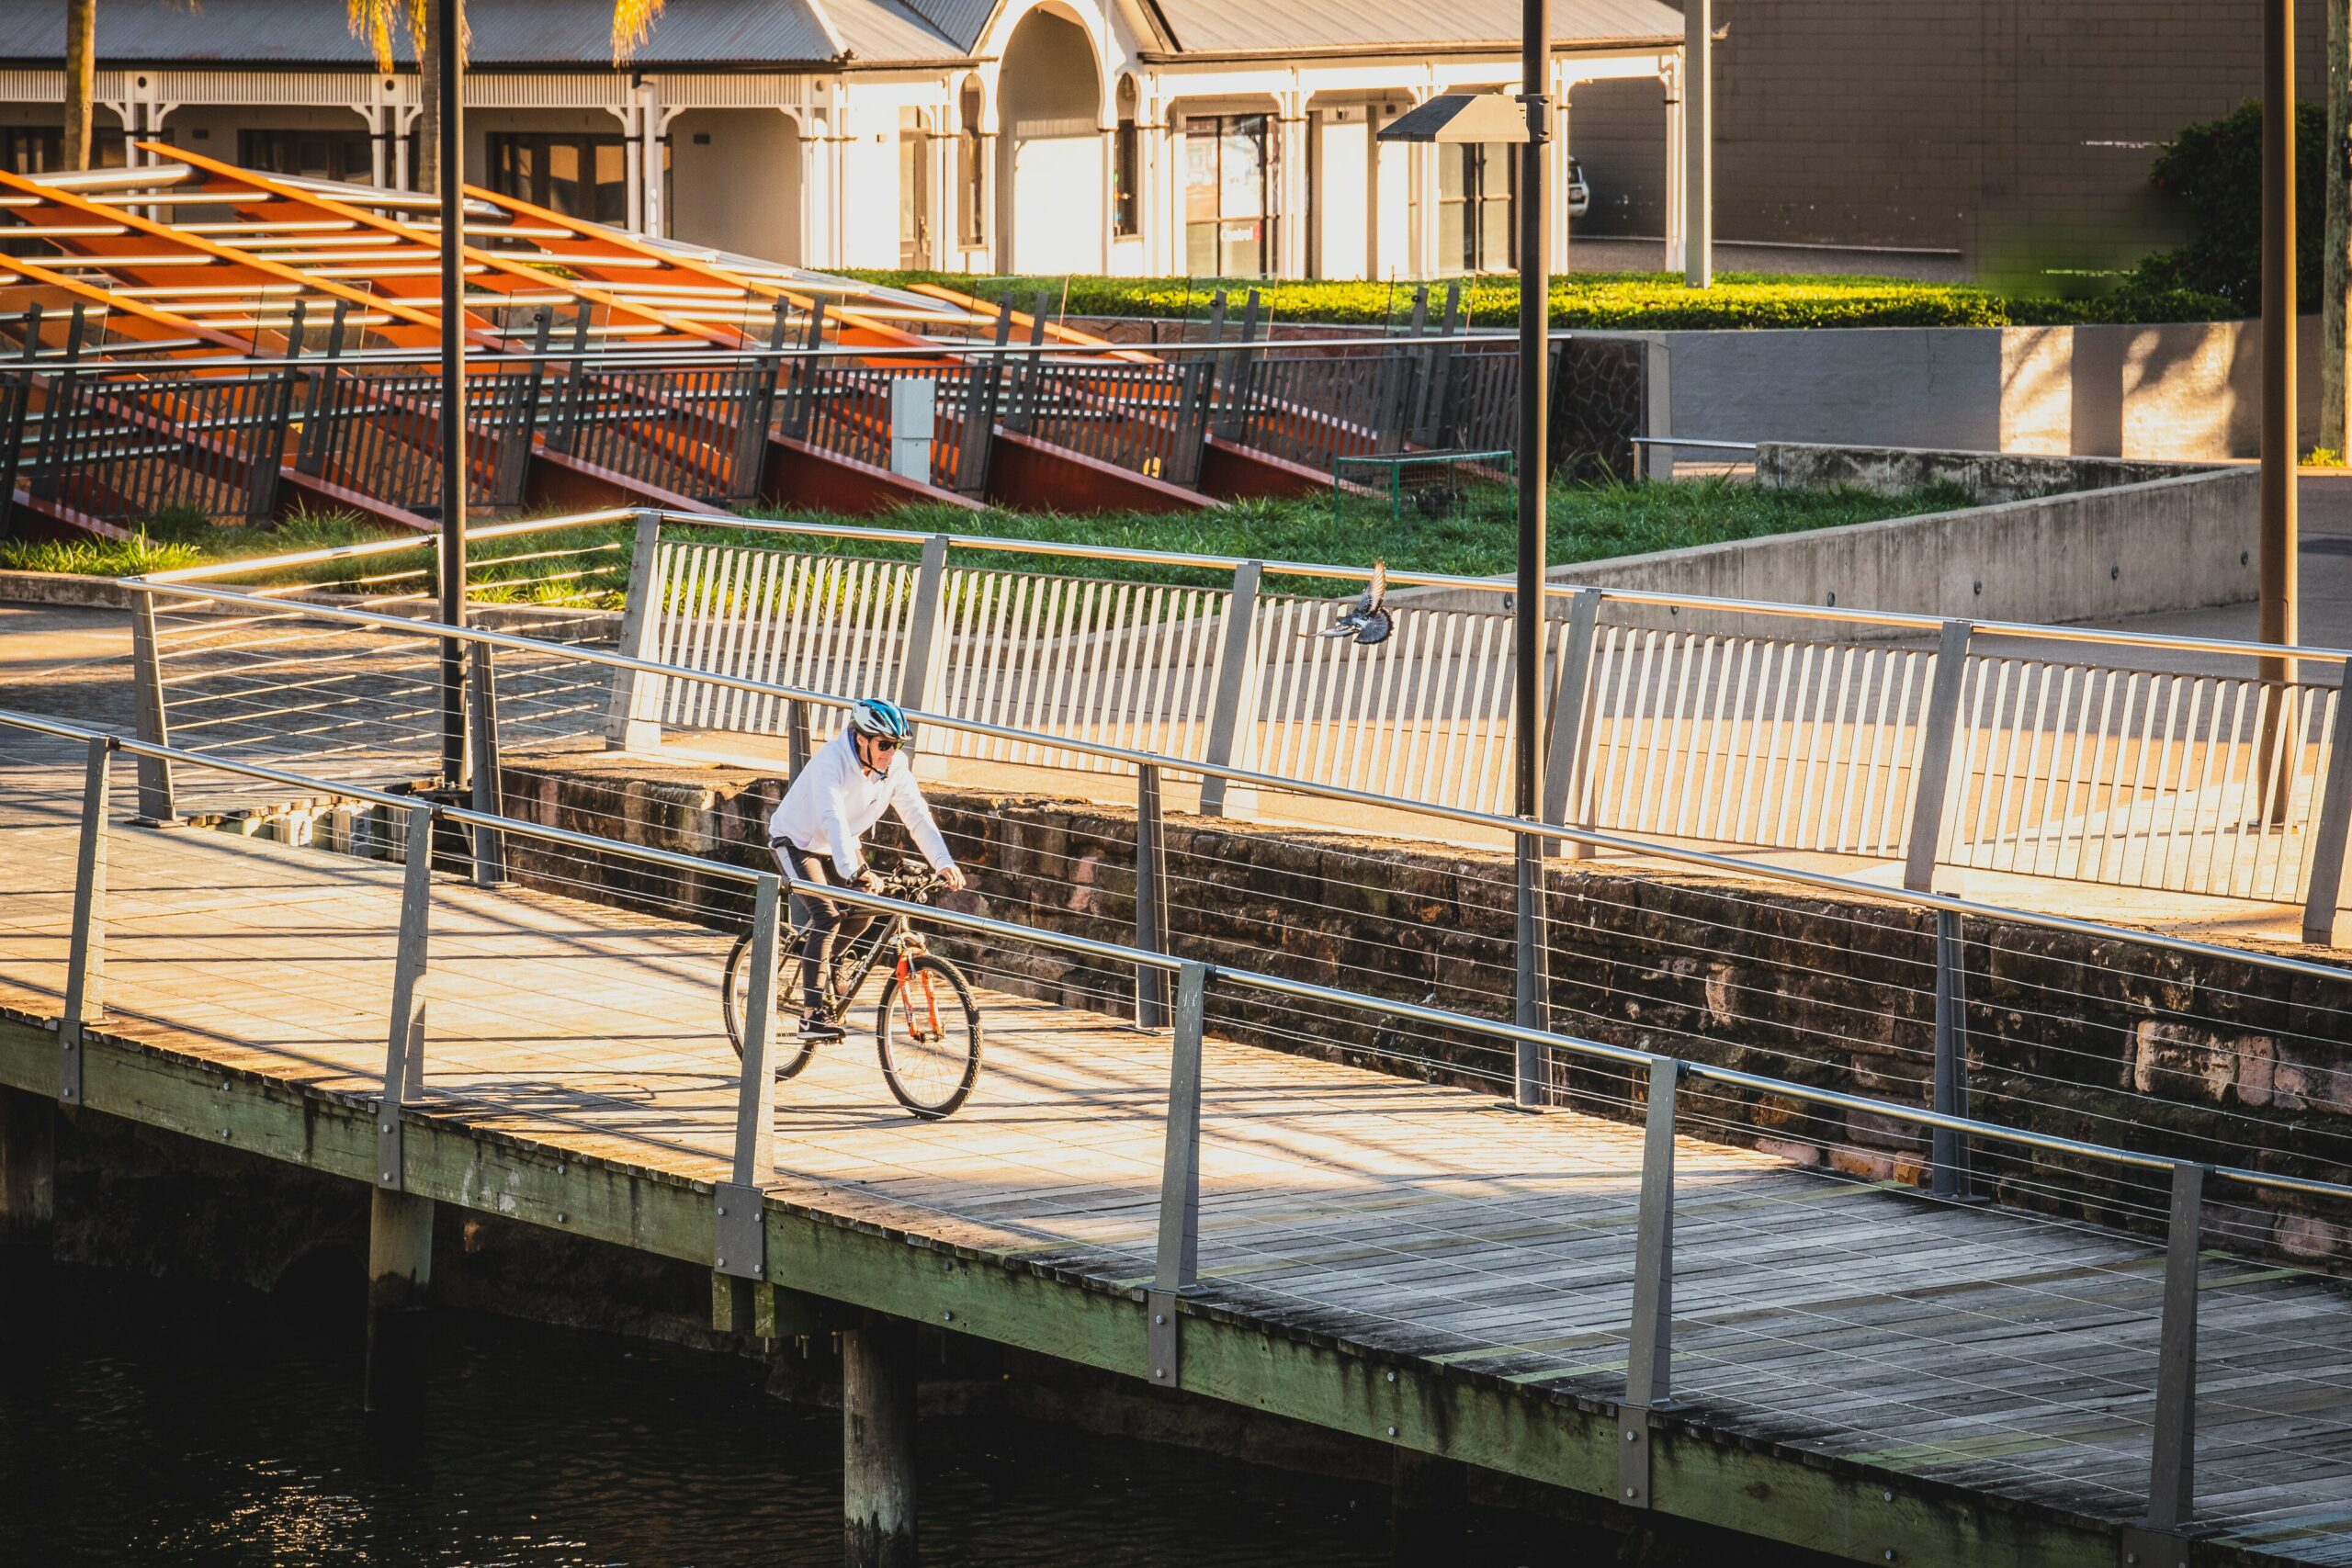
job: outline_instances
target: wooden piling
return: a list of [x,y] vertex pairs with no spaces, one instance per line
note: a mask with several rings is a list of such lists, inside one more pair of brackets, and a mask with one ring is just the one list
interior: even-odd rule
[[1468,1506],[1467,1467],[1458,1461],[1400,1447],[1393,1451],[1390,1528],[1391,1561],[1398,1568],[1417,1568],[1422,1564],[1460,1560],[1464,1548]]
[[846,1568],[914,1568],[919,1562],[915,1517],[915,1338],[911,1324],[875,1314],[857,1328],[842,1333],[844,1464],[844,1545]]
[[56,1107],[49,1099],[19,1089],[0,1089],[0,1311],[6,1311],[13,1329],[20,1316],[38,1317],[46,1308],[54,1242]]
[[369,1415],[412,1415],[421,1406],[426,1348],[425,1308],[429,1292],[435,1203],[432,1200],[379,1188],[372,1192],[368,1270],[365,1408]]

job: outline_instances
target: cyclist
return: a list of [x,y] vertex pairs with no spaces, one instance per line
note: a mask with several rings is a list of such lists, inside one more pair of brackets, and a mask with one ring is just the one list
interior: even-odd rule
[[808,919],[801,962],[804,1004],[801,1034],[813,1039],[839,1039],[843,1031],[826,1015],[825,983],[837,946],[855,942],[877,916],[818,895],[812,888],[844,884],[873,892],[882,881],[865,863],[861,840],[887,808],[894,810],[934,869],[951,890],[966,886],[914,779],[908,755],[911,729],[904,712],[889,701],[868,696],[851,706],[846,723],[805,763],[769,820],[770,845],[788,881],[798,885]]

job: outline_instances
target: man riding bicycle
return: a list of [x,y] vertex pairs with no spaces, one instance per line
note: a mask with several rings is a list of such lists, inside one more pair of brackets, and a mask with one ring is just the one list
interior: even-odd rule
[[787,880],[801,892],[808,918],[801,964],[804,1010],[800,1033],[814,1040],[838,1039],[843,1032],[827,1014],[825,984],[837,946],[855,941],[877,917],[812,892],[812,888],[844,884],[873,892],[882,879],[865,863],[861,839],[888,808],[895,811],[935,871],[951,890],[966,886],[913,777],[908,755],[911,728],[902,709],[884,699],[868,697],[851,707],[847,722],[798,772],[769,821],[770,845]]

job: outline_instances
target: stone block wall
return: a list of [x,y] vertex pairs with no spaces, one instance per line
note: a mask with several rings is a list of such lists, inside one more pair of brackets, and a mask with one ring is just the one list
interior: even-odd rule
[[[1973,1111],[1983,1119],[2061,1137],[2338,1181],[2352,1179],[2352,971],[2341,987],[2024,925],[1968,922],[1965,978]],[[1932,917],[1899,902],[1791,893],[1723,876],[1555,861],[1547,886],[1555,1028],[1571,1035],[1912,1105],[1928,1103],[1933,1037]],[[1174,951],[1184,956],[1489,1018],[1509,1017],[1514,913],[1509,857],[1501,852],[1171,816],[1167,826]],[[1070,799],[933,788],[933,808],[979,895],[970,908],[1020,925],[1123,942],[1134,939],[1133,812]],[[509,812],[655,847],[763,864],[763,820],[782,781],[694,769],[645,777],[645,762],[588,759],[509,762]],[[1229,984],[1211,987],[1209,1023],[1219,1035],[1389,1073],[1508,1093],[1510,1050],[1471,1031],[1429,1032],[1373,1010],[1318,1009]],[[1919,1185],[1926,1178],[1927,1140],[1898,1120],[1702,1083],[1685,1083],[1685,1130],[1871,1180]],[[1979,1146],[1978,1187],[2001,1201],[2097,1224],[2157,1228],[2164,1179],[2045,1151]],[[744,919],[741,886],[516,843],[509,851],[519,876],[573,892],[592,884],[617,902],[731,927]],[[2352,1211],[2213,1182],[2207,1241],[2335,1266],[2352,1262]],[[985,985],[1118,1015],[1132,1009],[1133,975],[1039,946],[1009,948],[950,936],[939,941]],[[1625,1071],[1562,1052],[1547,1068],[1556,1096],[1600,1115],[1639,1117],[1641,1089]]]

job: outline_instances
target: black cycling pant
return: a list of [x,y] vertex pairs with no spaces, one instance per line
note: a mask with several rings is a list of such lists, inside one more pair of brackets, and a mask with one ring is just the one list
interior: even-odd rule
[[854,942],[878,918],[875,913],[820,896],[812,889],[839,885],[830,854],[811,852],[780,840],[772,845],[782,867],[802,901],[807,927],[802,951],[802,984],[805,1009],[813,1010],[823,1003],[823,978],[839,945]]

